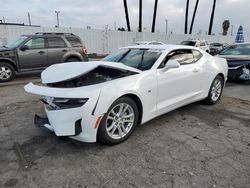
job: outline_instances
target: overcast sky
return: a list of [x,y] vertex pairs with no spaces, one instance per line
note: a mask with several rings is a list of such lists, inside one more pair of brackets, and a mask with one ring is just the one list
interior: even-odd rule
[[[22,0],[0,0],[0,17],[5,17],[6,22],[15,22],[28,24],[28,20],[27,13],[30,12],[32,24],[44,26],[56,26],[56,17],[55,10],[60,10],[60,27],[71,27],[84,28],[88,25],[94,28],[103,28],[106,24],[112,29],[114,29],[115,21],[117,27],[126,27],[125,15],[123,5],[123,0]],[[217,34],[222,32],[222,21],[228,18],[234,27],[234,33],[241,23],[243,25],[245,32],[250,33],[250,18],[249,14],[250,8],[250,4],[249,0],[217,0],[217,3],[214,22],[213,33]],[[158,9],[156,23],[156,31],[165,32],[165,19],[169,20],[168,28],[175,33],[183,33],[184,27],[184,19],[186,0],[158,0]],[[198,33],[200,29],[204,34],[208,29],[209,22],[213,1],[214,0],[200,0],[193,31],[194,33]],[[143,27],[147,28],[147,32],[151,30],[152,19],[154,4],[154,0],[143,0]],[[138,0],[127,0],[130,18],[131,28],[135,30],[138,26]],[[194,5],[196,0],[190,0],[190,4],[189,21],[191,21]]]

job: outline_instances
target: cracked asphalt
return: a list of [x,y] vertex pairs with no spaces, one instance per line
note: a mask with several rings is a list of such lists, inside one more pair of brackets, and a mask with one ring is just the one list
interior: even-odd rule
[[0,166],[0,187],[16,187],[20,188],[39,187],[63,187],[68,188],[109,187],[148,187],[181,188],[250,188],[250,86],[231,83],[225,88],[225,93],[218,104],[214,106],[204,105],[200,102],[192,104],[166,114],[138,127],[128,140],[121,144],[109,147],[99,144],[88,144],[76,142],[66,138],[58,138],[54,134],[43,131],[33,125],[33,117],[35,113],[44,114],[43,106],[36,96],[25,93],[23,89],[24,82],[0,87]]

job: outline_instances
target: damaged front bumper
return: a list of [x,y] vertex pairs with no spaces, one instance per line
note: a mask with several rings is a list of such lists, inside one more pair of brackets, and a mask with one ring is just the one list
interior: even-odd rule
[[54,132],[54,131],[53,127],[49,124],[49,122],[48,118],[43,118],[39,116],[36,114],[35,115],[34,120],[34,124],[40,128],[45,130],[47,131]]
[[[36,94],[41,96],[42,100],[45,104],[45,111],[47,115],[47,118],[42,118],[37,115],[35,115],[34,123],[38,126],[44,129],[45,128],[50,131],[54,132],[58,136],[69,136],[70,138],[85,142],[96,142],[97,129],[95,125],[97,120],[103,114],[95,114],[94,110],[97,104],[98,99],[100,91],[100,89],[94,88],[88,88],[84,87],[78,88],[52,88],[44,86],[38,86],[30,83],[25,86],[25,91],[31,93]],[[59,106],[53,103],[53,100],[58,98],[65,102],[65,99],[73,100],[80,99],[88,99],[83,105],[77,106],[74,104],[70,103],[71,107],[69,105]]]
[[238,66],[232,66],[228,68],[228,77],[232,79],[239,78],[237,79],[246,80],[244,81],[250,80],[250,65],[246,66],[247,65],[240,65]]

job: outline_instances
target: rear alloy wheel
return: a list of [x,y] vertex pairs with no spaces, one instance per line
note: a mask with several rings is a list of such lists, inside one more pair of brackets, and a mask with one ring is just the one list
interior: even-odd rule
[[7,63],[0,63],[0,82],[6,82],[12,80],[14,78],[15,72],[13,67]]
[[224,82],[223,83],[223,79],[222,77],[218,75],[214,80],[210,88],[208,96],[206,99],[206,101],[207,103],[213,105],[211,104],[216,104],[219,100],[222,94]]
[[136,104],[132,99],[125,97],[117,100],[112,104],[108,111],[103,118],[99,127],[97,135],[98,141],[105,144],[112,145],[120,143],[124,141],[131,135],[137,124],[138,120],[138,109]]

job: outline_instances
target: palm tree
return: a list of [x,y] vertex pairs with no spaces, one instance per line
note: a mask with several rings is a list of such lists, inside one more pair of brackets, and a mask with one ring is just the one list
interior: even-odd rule
[[124,4],[125,14],[127,25],[127,30],[130,31],[130,23],[129,18],[127,5],[127,1],[125,0],[123,0]]
[[228,20],[224,20],[222,25],[223,29],[223,35],[227,35],[229,27],[230,27],[230,21]]
[[139,0],[139,26],[138,31],[141,32],[142,32],[142,0]]
[[184,33],[187,34],[188,30],[188,18],[189,4],[189,0],[187,0],[186,4],[186,8],[185,21],[185,29]]
[[156,18],[157,8],[158,0],[155,0],[154,10],[153,17],[152,28],[152,32],[156,31],[155,30],[155,22]]
[[211,35],[212,31],[214,16],[214,15],[216,4],[216,0],[214,0],[213,4],[212,13],[211,14],[209,28],[208,35]]
[[192,34],[193,27],[194,21],[196,14],[199,2],[199,0],[196,0],[196,2],[194,10],[192,19],[190,29],[189,34]]

